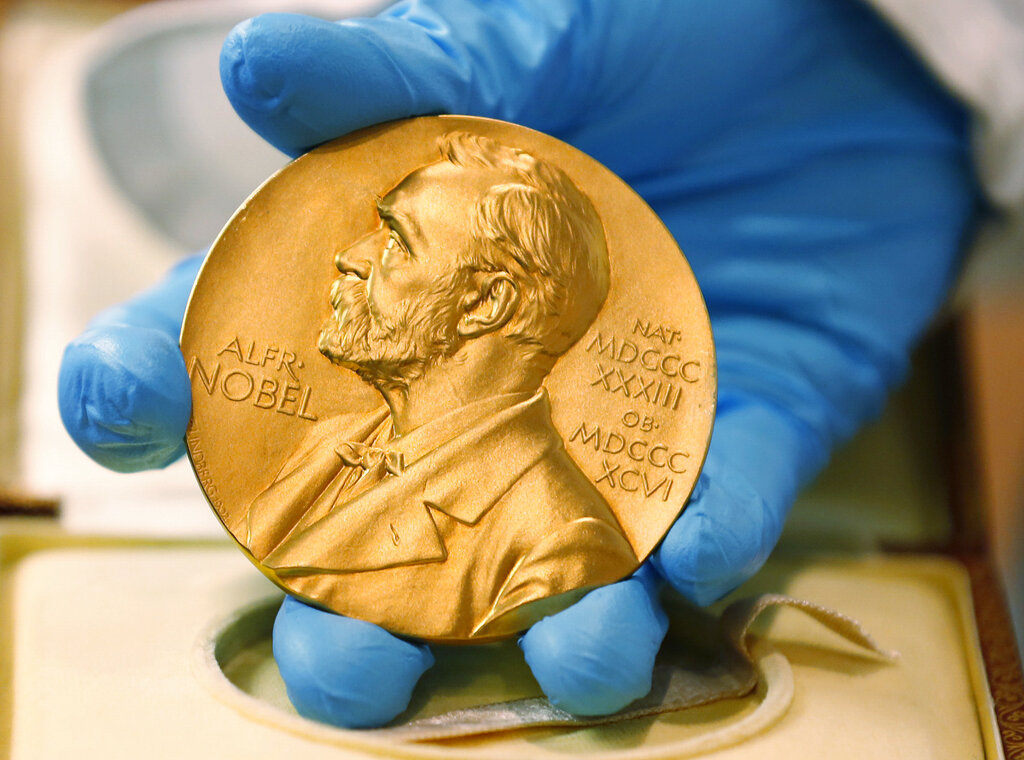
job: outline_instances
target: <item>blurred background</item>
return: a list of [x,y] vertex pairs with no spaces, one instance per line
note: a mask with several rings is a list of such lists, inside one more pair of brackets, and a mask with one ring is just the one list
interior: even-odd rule
[[[61,529],[83,533],[191,538],[223,537],[220,526],[201,496],[187,463],[180,462],[164,471],[124,476],[105,472],[78,451],[63,430],[56,410],[56,376],[63,347],[94,313],[155,281],[177,258],[205,247],[251,190],[286,160],[245,129],[221,93],[216,59],[222,37],[240,18],[287,3],[179,0],[157,4],[102,0],[0,0],[0,356],[0,514],[60,523]],[[937,552],[989,557],[1002,580],[1016,622],[1017,642],[1024,642],[1024,278],[1019,250],[971,253],[959,289],[915,355],[913,374],[891,401],[885,413],[843,450],[795,508],[779,552]],[[385,3],[367,2],[287,4],[327,16],[341,4],[348,13],[369,13]]]

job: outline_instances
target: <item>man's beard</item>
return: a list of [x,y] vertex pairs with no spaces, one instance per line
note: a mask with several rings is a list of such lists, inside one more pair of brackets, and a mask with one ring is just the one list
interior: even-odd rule
[[367,382],[386,389],[401,389],[422,375],[427,368],[454,354],[462,344],[457,328],[460,313],[457,307],[459,294],[464,291],[467,273],[457,272],[451,279],[403,302],[401,313],[389,320],[372,308],[368,301],[366,283],[353,277],[343,276],[335,281],[331,290],[331,302],[334,312],[323,324],[319,338],[319,351],[335,364],[352,370]]

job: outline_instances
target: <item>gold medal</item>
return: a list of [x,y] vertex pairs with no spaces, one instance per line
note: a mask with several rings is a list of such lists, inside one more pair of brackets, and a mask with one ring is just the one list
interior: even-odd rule
[[554,138],[513,124],[471,117],[439,116],[400,121],[364,130],[317,148],[273,176],[237,211],[212,248],[193,289],[180,339],[194,394],[187,449],[202,488],[224,526],[250,559],[283,590],[317,606],[381,625],[393,632],[435,641],[480,641],[508,636],[571,604],[587,590],[628,576],[649,555],[681,511],[697,479],[709,441],[715,409],[715,359],[707,311],[691,271],[669,232],[639,196],[600,163]]

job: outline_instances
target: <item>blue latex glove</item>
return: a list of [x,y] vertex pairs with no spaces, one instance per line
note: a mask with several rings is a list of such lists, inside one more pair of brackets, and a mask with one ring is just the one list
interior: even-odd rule
[[[330,138],[379,121],[440,111],[493,116],[551,132],[603,161],[644,196],[682,245],[704,291],[711,315],[719,358],[719,414],[705,469],[691,502],[657,552],[653,563],[676,588],[701,604],[714,600],[756,572],[774,545],[796,492],[823,466],[832,448],[881,408],[887,389],[903,377],[910,347],[945,296],[957,268],[957,252],[978,197],[968,166],[964,115],[871,11],[853,0],[736,0],[732,2],[539,0],[428,0],[400,3],[376,19],[330,23],[292,15],[266,15],[236,27],[224,45],[220,74],[237,112],[262,136],[292,156]],[[70,433],[88,453],[116,470],[160,466],[179,453],[188,413],[188,382],[180,356],[170,356],[187,289],[180,270],[164,285],[104,315],[67,352],[61,378],[61,405]],[[575,606],[536,625],[521,641],[527,661],[551,701],[575,713],[598,714],[618,709],[650,689],[650,670],[666,624],[656,600],[658,578],[647,568],[635,578],[593,592]],[[378,629],[288,601],[275,626],[275,655],[298,711],[340,725],[380,724],[401,710],[431,654]]]

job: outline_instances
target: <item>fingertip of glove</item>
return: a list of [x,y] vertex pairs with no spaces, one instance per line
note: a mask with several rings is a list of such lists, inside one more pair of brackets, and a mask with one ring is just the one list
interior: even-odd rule
[[422,25],[394,19],[351,19],[337,23],[297,14],[274,13],[258,16],[234,27],[221,48],[220,71],[224,91],[235,110],[252,129],[277,148],[293,156],[326,141],[364,127],[412,115],[445,112],[465,83],[444,51],[426,34]]
[[376,625],[312,608],[288,596],[276,617],[273,635],[273,652],[290,699],[298,712],[305,717],[334,725],[350,728],[369,728],[387,723],[407,708],[413,689],[423,673],[433,665],[434,659],[429,647],[399,639]]
[[179,458],[185,451],[183,438],[191,410],[191,394],[183,359],[175,341],[160,330],[113,325],[91,328],[69,344],[64,353],[58,377],[58,402],[61,418],[70,436],[86,454],[103,466],[122,473],[164,467]]
[[279,72],[275,72],[272,66],[257,64],[270,62],[265,59],[273,48],[267,44],[281,26],[278,16],[286,16],[290,14],[264,14],[241,22],[230,31],[222,46],[219,62],[222,84],[229,99],[236,108],[251,109],[262,111],[273,110],[280,105],[281,88],[283,83]]
[[340,86],[351,63],[360,59],[360,52],[338,24],[313,17],[287,13],[266,13],[242,22],[231,31],[222,46],[219,66],[223,89],[234,109],[250,127],[277,148],[294,157],[315,145],[344,133],[356,126],[346,124],[351,95]]
[[553,705],[578,715],[604,715],[616,712],[650,691],[654,659],[667,630],[667,618],[656,598],[641,579],[630,579],[591,592],[575,605],[534,625],[520,640],[524,656],[539,684]]
[[709,605],[731,591],[754,574],[762,565],[778,539],[781,523],[773,517],[775,513],[739,473],[720,472],[710,477],[702,476],[701,481],[685,511],[671,528],[652,558],[653,563],[663,577],[681,594],[701,606]]
[[652,561],[675,590],[700,606],[707,606],[728,592],[734,584],[732,577],[735,573],[731,556],[721,550],[720,544],[712,536],[713,530],[705,516],[691,513],[685,522],[681,518],[668,533]]

